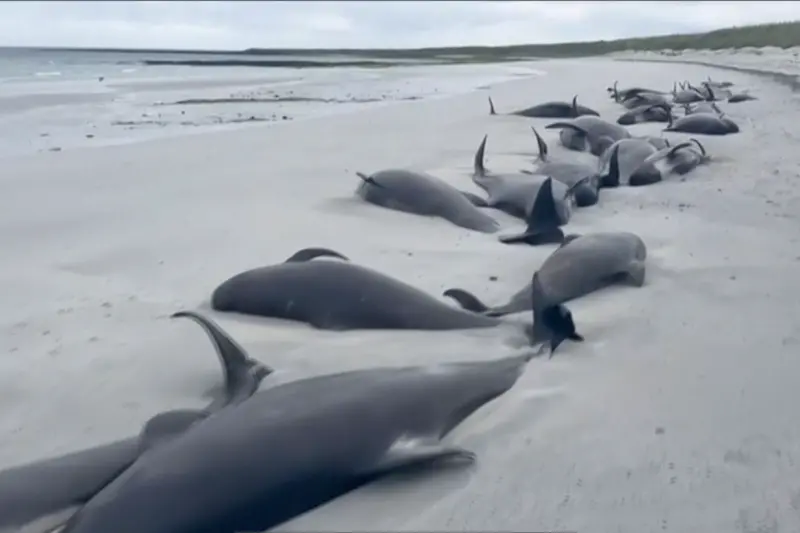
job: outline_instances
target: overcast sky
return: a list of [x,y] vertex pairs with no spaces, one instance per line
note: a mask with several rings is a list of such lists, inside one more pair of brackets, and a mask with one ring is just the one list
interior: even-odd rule
[[202,49],[240,49],[249,47],[318,48],[375,48],[540,43],[591,40],[681,32],[703,31],[728,26],[800,19],[800,2],[534,2],[473,1],[469,2],[396,2],[388,1],[352,2],[327,1],[211,2],[116,2],[110,1],[72,2],[2,1],[0,5],[0,46],[55,46]]

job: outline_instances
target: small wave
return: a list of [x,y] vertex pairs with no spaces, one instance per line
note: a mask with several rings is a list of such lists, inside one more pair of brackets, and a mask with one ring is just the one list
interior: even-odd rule
[[60,76],[63,74],[59,71],[47,71],[43,72],[36,72],[34,75],[38,77],[51,77]]
[[140,69],[134,68],[125,68],[127,69],[122,69],[121,73],[131,73],[136,72]]

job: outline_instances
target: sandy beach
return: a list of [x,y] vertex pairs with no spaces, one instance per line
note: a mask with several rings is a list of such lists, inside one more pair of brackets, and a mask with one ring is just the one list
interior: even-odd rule
[[[447,97],[398,102],[350,113],[125,144],[0,158],[0,236],[3,246],[0,280],[0,468],[135,434],[146,419],[164,409],[200,406],[221,377],[216,358],[204,334],[195,324],[166,318],[175,310],[202,307],[217,283],[244,269],[281,261],[304,246],[324,246],[437,295],[453,285],[469,289],[490,303],[500,303],[525,284],[553,247],[514,247],[443,221],[380,209],[354,198],[355,173],[400,166],[427,171],[478,194],[469,177],[473,154],[484,134],[489,134],[487,166],[498,170],[528,168],[537,150],[529,125],[536,125],[554,152],[563,153],[546,121],[488,114],[488,94],[501,113],[548,100],[568,100],[574,95],[612,121],[624,111],[605,94],[613,81],[671,89],[674,80],[728,79],[760,99],[724,108],[742,126],[739,135],[702,139],[713,160],[686,177],[647,187],[603,191],[599,205],[575,211],[567,232],[634,230],[648,245],[647,282],[643,288],[613,287],[569,304],[585,343],[565,343],[553,360],[534,360],[513,389],[468,419],[450,438],[479,455],[474,468],[383,479],[277,528],[288,531],[511,531],[562,530],[618,532],[794,532],[800,530],[800,418],[797,410],[800,337],[800,213],[797,99],[790,89],[764,77],[694,65],[617,62],[609,58],[531,62],[532,75]],[[278,370],[263,385],[348,368],[496,358],[520,351],[518,328],[443,332],[326,332],[280,321],[248,319],[207,311],[258,359]],[[505,233],[518,229],[522,223],[493,210]],[[633,134],[659,134],[662,124],[632,125]]]

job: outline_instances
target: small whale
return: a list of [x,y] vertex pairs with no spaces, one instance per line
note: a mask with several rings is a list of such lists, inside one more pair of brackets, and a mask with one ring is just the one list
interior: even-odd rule
[[757,100],[757,98],[753,96],[746,92],[739,93],[735,93],[728,97],[727,102],[730,103],[738,103],[742,102],[747,101]]
[[574,119],[556,122],[546,125],[544,129],[561,129],[560,140],[566,148],[581,151],[588,145],[589,151],[598,157],[608,146],[608,141],[614,142],[618,140],[631,137],[630,133],[624,126],[608,122],[600,118],[591,116],[583,116]]
[[539,160],[535,172],[542,175],[551,177],[565,184],[574,191],[575,202],[578,207],[584,207],[596,204],[598,200],[598,191],[600,179],[596,171],[591,165],[577,161],[565,161],[552,159],[548,153],[548,146],[536,129],[531,127],[536,138],[539,152]]
[[[536,203],[539,191],[548,177],[521,172],[509,173],[499,173],[493,172],[486,168],[484,162],[486,146],[489,135],[485,135],[474,156],[472,181],[488,194],[487,204],[517,218],[528,220],[532,215],[534,219],[540,220],[540,214],[533,212],[536,205],[545,206],[546,202]],[[556,217],[559,224],[566,224],[571,216],[571,203],[570,187],[560,182],[556,182],[552,187],[552,202],[555,206]],[[548,208],[547,217],[551,214]]]
[[361,181],[355,193],[369,203],[395,210],[425,216],[440,217],[458,226],[486,233],[493,233],[499,230],[499,224],[491,217],[478,209],[472,197],[456,189],[446,182],[430,174],[401,169],[387,169],[368,175],[356,172]]
[[[465,309],[490,316],[500,316],[534,309],[534,329],[537,321],[548,320],[541,313],[550,305],[557,303],[563,304],[615,283],[624,283],[639,287],[644,284],[645,274],[646,246],[639,236],[629,232],[601,232],[584,235],[568,235],[559,247],[543,263],[530,283],[513,296],[508,303],[498,307],[490,308],[469,292],[458,288],[447,289],[443,295],[453,299]],[[556,347],[560,340],[556,337]]]
[[667,104],[661,102],[656,104],[646,104],[638,106],[621,115],[616,122],[621,125],[629,125],[648,122],[669,122],[668,116],[671,112],[671,107]]
[[[661,150],[644,160],[640,168],[647,169],[644,173],[638,169],[631,176],[629,180],[629,186],[636,186],[649,185],[663,180],[672,174],[685,175],[700,165],[708,162],[710,157],[699,140],[693,138],[688,141],[680,143],[670,148]],[[651,168],[657,168],[657,174],[650,171]]]
[[685,133],[711,135],[725,135],[738,133],[739,129],[738,125],[724,115],[718,115],[707,113],[697,113],[681,117],[676,120],[670,120],[667,127],[663,131],[681,132]]
[[[573,118],[584,115],[599,116],[599,113],[590,108],[577,104],[577,94],[573,99],[572,103],[568,102],[557,101],[547,102],[509,113],[509,115],[513,115],[531,118]],[[491,96],[488,99],[491,115],[497,115]]]

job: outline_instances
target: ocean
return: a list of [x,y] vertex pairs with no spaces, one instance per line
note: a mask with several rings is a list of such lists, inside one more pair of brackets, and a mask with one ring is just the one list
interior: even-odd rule
[[[419,63],[399,63],[387,68],[349,66],[300,68],[273,66],[282,57],[229,55],[0,48],[0,157],[5,157],[80,147],[125,143],[161,137],[196,133],[212,129],[237,128],[302,119],[332,113],[350,112],[366,107],[424,98],[433,98],[468,92],[479,87],[537,73],[533,63],[434,65]],[[180,64],[146,64],[150,61],[179,63],[189,61],[240,62],[243,58],[269,62],[269,66],[192,66]],[[352,58],[291,56],[292,61],[334,62]]]

